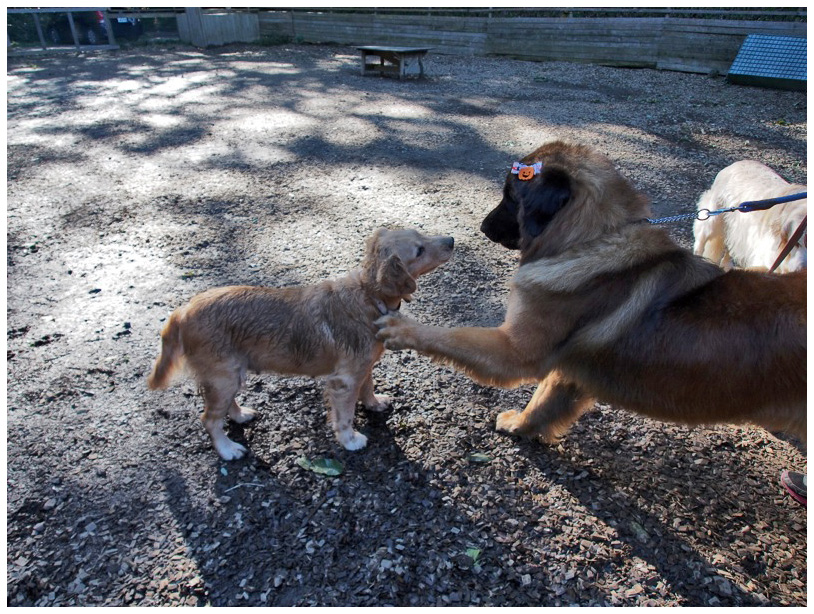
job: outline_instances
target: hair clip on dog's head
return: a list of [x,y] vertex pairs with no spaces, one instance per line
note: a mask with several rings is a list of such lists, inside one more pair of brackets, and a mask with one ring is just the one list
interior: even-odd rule
[[514,162],[510,173],[518,175],[518,179],[525,181],[532,179],[535,175],[541,172],[542,166],[542,162],[538,162],[531,165],[526,165],[519,162]]

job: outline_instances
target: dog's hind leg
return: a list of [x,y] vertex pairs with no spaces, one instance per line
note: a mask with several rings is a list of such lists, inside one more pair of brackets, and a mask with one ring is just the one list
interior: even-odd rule
[[372,377],[372,373],[369,373],[362,384],[359,397],[365,408],[370,411],[380,412],[384,411],[390,407],[392,400],[389,396],[382,395],[378,396],[374,394],[374,387]]
[[228,412],[229,418],[235,422],[240,424],[248,422],[256,418],[257,410],[250,408],[240,406],[237,402],[233,400]]
[[725,227],[721,216],[700,220],[696,220],[693,225],[695,238],[694,247],[694,253],[707,259],[720,266],[727,268],[731,268],[731,259],[725,244]]
[[218,370],[212,370],[206,374],[205,380],[201,382],[205,406],[204,412],[201,419],[212,440],[214,447],[223,460],[232,460],[241,458],[247,452],[245,447],[229,439],[224,430],[224,421],[226,414],[244,416],[234,399],[241,383],[239,369],[233,369],[225,366]]
[[555,371],[540,383],[531,400],[522,412],[512,410],[500,413],[496,423],[497,430],[527,437],[538,437],[548,443],[555,443],[570,427],[593,401],[591,397],[584,395],[578,386],[564,379],[559,372]]
[[346,450],[358,450],[364,448],[367,443],[367,437],[353,429],[353,424],[356,402],[359,396],[360,382],[354,377],[347,375],[333,375],[326,381],[326,395],[330,408],[330,421],[337,440]]

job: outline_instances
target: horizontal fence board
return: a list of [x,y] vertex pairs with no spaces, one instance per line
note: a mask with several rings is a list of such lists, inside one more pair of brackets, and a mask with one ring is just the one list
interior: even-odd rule
[[581,29],[599,26],[610,27],[638,28],[642,29],[653,28],[660,28],[665,20],[661,18],[587,18],[581,19],[565,17],[559,18],[536,18],[515,17],[511,18],[495,18],[488,20],[490,30],[495,27],[516,25],[520,27],[531,25],[536,25],[547,28],[562,27],[572,29]]
[[[470,24],[462,23],[460,28],[453,28],[453,21],[467,21],[448,19],[436,20],[431,24],[416,24],[413,18],[404,16],[381,18],[375,18],[371,15],[354,15],[352,19],[336,22],[332,15],[307,15],[304,20],[300,14],[294,14],[287,23],[283,20],[274,20],[285,28],[284,33],[296,40],[303,40],[309,42],[338,43],[356,45],[373,44],[407,46],[431,46],[435,52],[469,55],[476,53],[485,53],[485,42],[486,36],[484,24],[469,19]],[[272,21],[261,18],[261,29]]]
[[807,12],[805,8],[731,8],[727,9],[701,8],[590,8],[565,7],[463,8],[459,7],[451,8],[412,8],[406,7],[388,8],[384,7],[370,8],[345,8],[331,7],[322,8],[259,9],[263,11],[291,10],[296,12],[316,14],[353,14],[366,13],[380,16],[397,14],[401,15],[435,17],[447,15],[478,17],[500,17],[526,15],[532,17],[615,18],[641,18],[646,17],[667,18],[697,18],[701,14],[708,18],[718,16],[733,20],[741,20],[759,18],[782,20],[801,18],[805,20]]
[[653,33],[636,35],[632,32],[620,30],[613,30],[586,32],[573,32],[558,30],[525,30],[490,32],[489,38],[509,40],[515,40],[517,45],[525,44],[528,40],[541,38],[561,40],[579,40],[589,44],[593,42],[600,43],[606,40],[617,40],[634,44],[640,41],[656,40],[660,37]]
[[[324,10],[314,12],[302,9],[290,11],[262,11],[258,14],[261,36],[288,37],[296,42],[335,43],[353,45],[369,44],[431,47],[433,52],[464,55],[496,55],[533,60],[558,60],[626,66],[641,66],[701,73],[726,72],[747,34],[765,34],[807,37],[807,24],[799,21],[773,21],[708,19],[673,17],[672,14],[719,14],[714,10],[683,10],[618,9],[561,9],[562,17],[536,17],[534,9],[493,9],[491,17],[470,15],[487,13],[488,9],[374,9],[358,13]],[[608,17],[592,16],[604,12],[650,15],[639,17]],[[772,11],[767,9],[762,11],[767,14],[805,15],[805,11]],[[568,17],[569,12],[593,15],[585,17]],[[755,15],[759,13],[745,9],[743,15]],[[444,11],[458,16],[443,15]]]
[[807,24],[798,22],[737,21],[715,20],[675,20],[669,19],[664,21],[664,28],[679,32],[684,31],[691,31],[715,34],[728,34],[746,33],[755,28],[767,33],[775,32],[793,36],[805,36],[807,29]]

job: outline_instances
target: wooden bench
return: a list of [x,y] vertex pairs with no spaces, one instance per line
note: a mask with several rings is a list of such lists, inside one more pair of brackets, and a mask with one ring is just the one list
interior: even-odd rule
[[431,48],[424,47],[366,46],[356,47],[361,51],[362,69],[362,75],[373,73],[398,75],[399,79],[412,75],[424,76],[423,58]]

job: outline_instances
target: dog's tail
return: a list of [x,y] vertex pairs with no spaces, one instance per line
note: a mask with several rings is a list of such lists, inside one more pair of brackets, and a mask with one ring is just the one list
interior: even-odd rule
[[162,344],[160,354],[156,361],[152,371],[147,380],[148,389],[155,390],[167,387],[173,373],[179,365],[183,356],[183,348],[181,336],[181,329],[177,312],[173,312],[161,333]]

